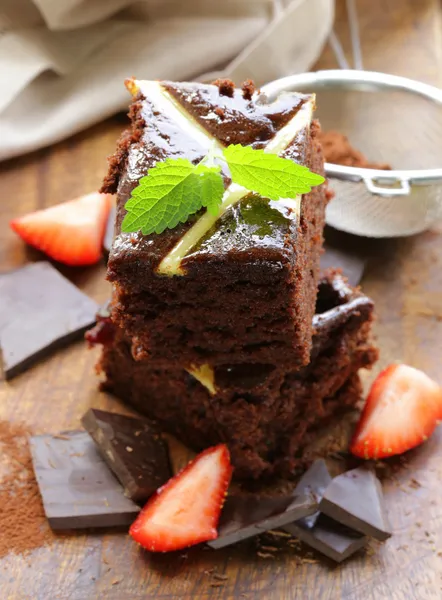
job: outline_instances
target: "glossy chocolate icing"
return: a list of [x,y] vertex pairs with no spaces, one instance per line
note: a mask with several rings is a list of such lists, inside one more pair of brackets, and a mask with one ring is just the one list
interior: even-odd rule
[[262,148],[298,111],[309,96],[300,94],[281,94],[273,103],[268,103],[265,96],[257,92],[253,94],[252,99],[247,98],[240,89],[234,88],[232,96],[222,95],[216,85],[203,86],[198,83],[180,83],[164,82],[164,87],[175,98],[179,101],[198,122],[224,145],[234,144],[249,145],[255,148]]
[[[120,176],[117,197],[118,208],[116,236],[110,257],[111,262],[123,260],[129,256],[138,258],[146,268],[153,269],[175,245],[192,225],[198,216],[191,217],[187,222],[163,233],[144,236],[139,233],[129,234],[121,233],[121,223],[125,214],[124,205],[141,177],[158,162],[170,157],[175,158],[184,157],[197,164],[206,154],[208,148],[178,126],[163,109],[144,96],[141,82],[137,110],[144,124],[141,139],[130,146],[125,167]],[[255,92],[251,101],[239,90],[235,90],[232,98],[222,94],[216,85],[164,82],[162,85],[179,104],[211,135],[224,145],[239,143],[257,148],[263,147],[295,115],[310,96],[292,93],[283,95],[272,103],[267,103],[265,96]],[[285,235],[295,233],[297,225],[284,209],[280,212],[275,208],[271,208],[267,199],[256,202],[256,207],[251,206],[251,196],[247,196],[240,204],[229,209],[204,238],[186,257],[186,262],[205,260],[234,250],[240,252],[258,248],[282,248]],[[307,138],[305,129],[298,133],[282,155],[300,162],[305,162]],[[232,236],[224,234],[234,227],[236,234]],[[224,172],[225,188],[231,182]]]

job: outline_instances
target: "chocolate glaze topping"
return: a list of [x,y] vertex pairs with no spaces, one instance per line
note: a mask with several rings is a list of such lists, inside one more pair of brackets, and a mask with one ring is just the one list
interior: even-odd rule
[[[218,87],[212,85],[204,86],[193,83],[177,83],[165,82],[164,87],[173,97],[177,99],[196,120],[224,145],[235,144],[250,145],[255,148],[261,148],[296,114],[303,104],[311,96],[298,94],[282,94],[278,99],[271,103],[257,103],[258,95],[246,81],[245,90],[235,88],[227,95],[222,93]],[[215,111],[216,107],[224,110],[222,119]]]
[[[175,158],[184,157],[197,164],[206,154],[208,150],[170,119],[162,109],[143,96],[142,87],[139,97],[131,111],[133,130],[130,140],[124,137],[124,148],[119,155],[120,159],[119,174],[115,168],[115,160],[111,161],[112,176],[106,179],[103,191],[114,190],[118,180],[116,237],[110,256],[110,269],[114,260],[121,261],[129,254],[137,254],[143,267],[152,271],[176,244],[197,219],[198,214],[171,230],[167,230],[159,235],[121,234],[121,224],[125,214],[124,206],[137,182],[158,162],[170,157]],[[255,148],[263,148],[274,135],[292,119],[310,96],[298,94],[284,94],[272,103],[256,102],[261,97],[250,81],[245,83],[242,90],[236,89],[231,96],[224,84],[215,85],[163,82],[162,86],[202,128],[224,145],[235,144],[250,145]],[[194,249],[185,260],[203,260],[215,251],[227,253],[234,248],[240,252],[250,240],[257,247],[267,248],[271,244],[281,247],[284,237],[298,227],[290,218],[282,218],[281,214],[269,207],[265,210],[262,202],[254,208],[247,199],[239,209],[229,209],[212,230],[199,244],[199,250]],[[304,163],[307,144],[306,130],[301,130],[282,155]],[[234,239],[224,243],[228,236],[223,235],[223,230],[230,229],[226,223],[234,224],[238,233]],[[279,226],[280,232],[271,243],[268,235],[259,233],[270,227],[273,233]],[[225,188],[231,182],[225,175]]]

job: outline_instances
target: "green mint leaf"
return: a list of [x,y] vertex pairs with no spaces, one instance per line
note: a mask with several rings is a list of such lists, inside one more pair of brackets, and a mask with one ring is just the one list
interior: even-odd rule
[[167,159],[163,162],[158,163],[150,170],[148,175],[140,179],[139,184],[132,192],[131,197],[126,203],[125,207],[127,212],[122,224],[122,232],[135,232],[141,230],[144,235],[152,233],[161,233],[167,228],[174,228],[180,222],[186,222],[189,216],[202,208],[202,175],[196,172],[197,167],[186,159],[178,159]]
[[296,164],[291,160],[282,158],[275,154],[267,153],[262,150],[256,150],[250,147],[238,145],[230,145],[222,152],[230,170],[232,181],[248,189],[272,200],[278,200],[282,198],[293,198],[298,195],[310,192],[311,188],[324,182],[323,177],[310,171],[307,167]]
[[215,216],[218,215],[224,192],[224,184],[223,179],[220,173],[220,167],[207,167],[201,164],[196,167],[196,173],[200,175],[201,197],[202,206],[206,207],[209,213]]

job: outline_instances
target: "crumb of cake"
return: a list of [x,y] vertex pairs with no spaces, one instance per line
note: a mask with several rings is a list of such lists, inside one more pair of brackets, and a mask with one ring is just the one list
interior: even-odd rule
[[217,116],[220,117],[221,121],[225,116],[225,109],[222,107],[216,107],[214,111]]
[[221,95],[227,96],[229,97],[233,97],[234,95],[235,86],[233,82],[229,79],[227,79],[219,78],[213,82],[219,89],[220,96]]
[[248,79],[243,82],[242,87],[242,91],[244,99],[249,100],[251,100],[253,95],[256,90],[256,88],[254,82],[250,79]]

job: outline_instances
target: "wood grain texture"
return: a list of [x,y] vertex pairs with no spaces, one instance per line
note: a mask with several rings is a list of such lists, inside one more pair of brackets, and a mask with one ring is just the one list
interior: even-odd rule
[[[409,464],[385,483],[389,515],[395,535],[383,545],[372,545],[372,551],[337,567],[323,560],[299,564],[295,550],[283,549],[273,558],[258,557],[254,540],[220,551],[201,549],[164,556],[151,556],[139,550],[124,533],[91,533],[58,537],[50,547],[37,550],[31,556],[9,556],[0,561],[0,597],[5,600],[122,600],[182,598],[188,600],[253,598],[284,600],[435,600],[442,597],[442,464],[442,432],[438,432],[426,445],[411,454]],[[393,360],[403,360],[422,368],[442,383],[441,365],[442,333],[442,225],[418,237],[366,244],[370,257],[362,288],[376,300],[378,317],[376,328],[382,355],[375,372]],[[107,157],[123,124],[115,118],[55,147],[0,165],[0,271],[5,271],[40,257],[23,246],[7,227],[9,218],[98,188]],[[91,406],[122,409],[117,401],[97,391],[97,382],[93,367],[97,354],[79,343],[60,352],[0,388],[0,419],[26,422],[38,433],[78,427],[80,417]],[[435,0],[358,0],[365,67],[407,75],[440,84],[442,61],[441,5]],[[63,273],[99,302],[105,300],[109,291],[104,279],[104,265],[82,270],[63,269]],[[344,4],[338,1],[336,30],[348,51]],[[326,48],[318,68],[336,67],[331,51]],[[218,582],[209,571],[214,569],[228,578]],[[412,477],[421,484],[416,489]]]

